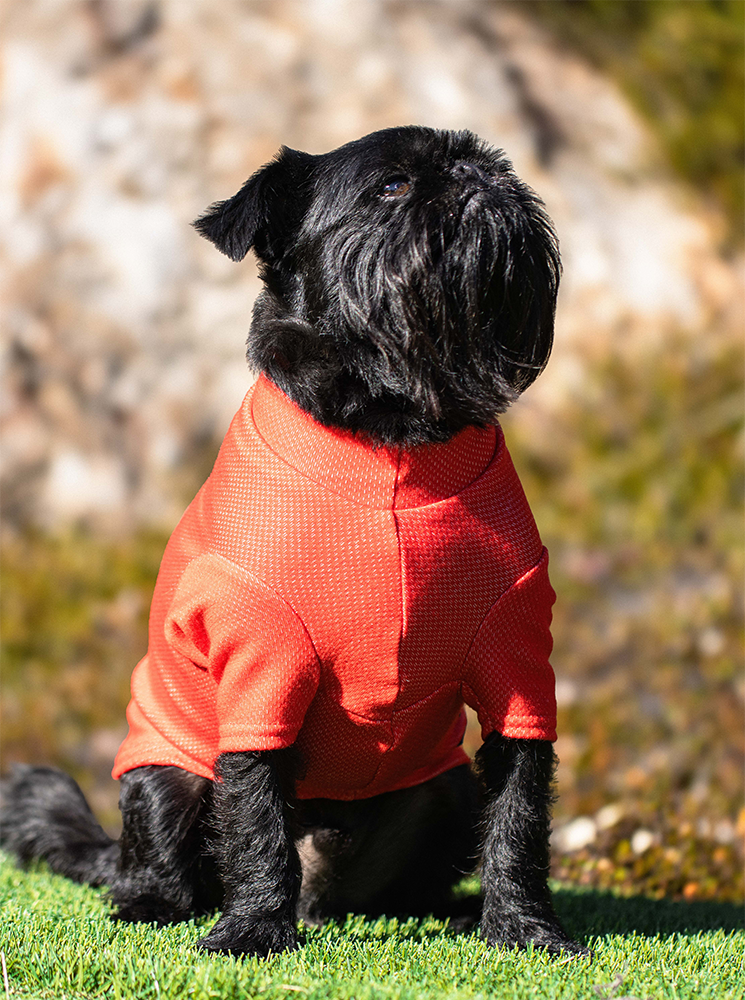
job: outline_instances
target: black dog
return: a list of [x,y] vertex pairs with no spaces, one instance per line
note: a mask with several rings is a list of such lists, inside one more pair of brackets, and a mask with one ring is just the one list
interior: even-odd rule
[[[549,358],[560,269],[557,240],[539,199],[515,175],[505,157],[472,134],[411,127],[380,131],[325,155],[313,156],[285,148],[232,198],[214,206],[194,226],[235,261],[254,248],[265,286],[255,308],[247,349],[250,364],[314,422],[385,453],[424,454],[477,427],[493,435],[497,417],[538,376]],[[371,796],[295,796],[296,788],[313,765],[303,744],[223,750],[214,761],[214,782],[203,771],[154,761],[126,770],[121,777],[122,837],[116,844],[99,828],[75,782],[55,770],[20,768],[5,782],[1,842],[23,862],[43,857],[54,871],[94,885],[107,884],[119,919],[165,923],[222,908],[222,917],[201,944],[204,950],[264,955],[297,946],[296,917],[313,923],[349,912],[460,915],[451,889],[480,859],[483,894],[481,934],[491,945],[535,945],[553,952],[587,953],[559,925],[548,890],[550,813],[555,759],[550,738],[507,737],[491,727],[471,769],[463,764]],[[455,710],[462,719],[463,684],[458,683]],[[426,638],[434,650],[446,638],[433,633]]]

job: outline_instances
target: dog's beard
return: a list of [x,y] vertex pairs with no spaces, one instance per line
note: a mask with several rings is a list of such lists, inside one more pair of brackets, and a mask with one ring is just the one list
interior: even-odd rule
[[270,270],[263,275],[267,288],[257,303],[249,344],[249,363],[266,373],[288,396],[322,423],[368,433],[381,443],[409,445],[446,440],[467,425],[492,423],[540,373],[550,353],[559,265],[555,236],[539,201],[513,174],[485,190],[459,191],[438,202],[413,204],[392,223],[386,205],[375,209],[380,218],[349,215],[299,239],[296,252],[305,262],[281,284]]

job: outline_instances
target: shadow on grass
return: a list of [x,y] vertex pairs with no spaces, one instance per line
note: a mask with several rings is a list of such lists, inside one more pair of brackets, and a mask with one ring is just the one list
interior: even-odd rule
[[693,934],[703,931],[721,930],[731,932],[745,929],[745,907],[734,903],[710,901],[694,901],[690,902],[651,898],[643,896],[620,896],[605,891],[557,888],[553,895],[556,910],[566,928],[573,936],[583,939],[589,936],[636,933],[645,936],[680,934]]
[[[607,891],[561,887],[553,890],[555,908],[566,930],[577,940],[584,941],[591,937],[635,934],[647,937],[672,935],[677,933],[689,935],[701,932],[721,930],[727,933],[745,929],[745,907],[730,902],[700,901],[688,902],[639,896],[620,896]],[[318,933],[328,937],[352,937],[360,940],[379,939],[394,935],[399,938],[432,939],[475,933],[478,920],[479,896],[464,893],[446,925],[442,915],[425,918],[363,915],[349,915],[346,920],[330,921],[322,929],[310,928],[305,930],[311,937]],[[464,918],[467,911],[472,919]]]

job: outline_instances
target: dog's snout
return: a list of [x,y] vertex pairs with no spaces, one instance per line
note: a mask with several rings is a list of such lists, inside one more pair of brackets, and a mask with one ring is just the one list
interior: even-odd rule
[[452,171],[455,176],[472,182],[476,182],[486,186],[493,186],[494,180],[490,174],[475,164],[465,161],[459,161],[453,166]]

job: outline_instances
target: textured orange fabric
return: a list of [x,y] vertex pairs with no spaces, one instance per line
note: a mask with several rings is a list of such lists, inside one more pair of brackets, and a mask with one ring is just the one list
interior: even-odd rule
[[152,604],[148,653],[134,670],[128,718],[130,731],[115,759],[114,777],[142,764],[173,764],[209,778],[220,752],[282,748],[297,742],[307,770],[298,787],[298,796],[355,799],[417,784],[467,760],[461,745],[465,724],[464,702],[476,708],[484,737],[495,730],[512,737],[555,739],[554,675],[549,663],[552,592],[547,573],[547,557],[499,428],[467,428],[448,443],[412,449],[374,448],[362,437],[321,427],[261,376],[234,418],[211,475],[172,534],[163,559]]

